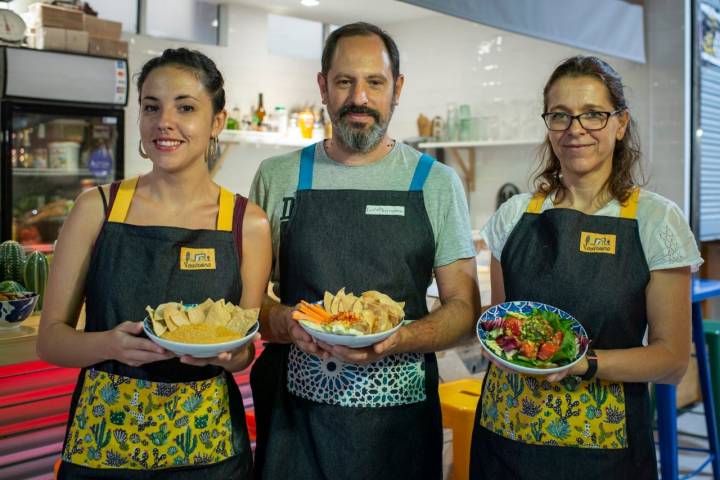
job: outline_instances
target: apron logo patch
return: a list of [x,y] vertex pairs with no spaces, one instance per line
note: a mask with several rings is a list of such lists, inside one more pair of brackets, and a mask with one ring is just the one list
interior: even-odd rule
[[215,248],[195,248],[181,247],[180,254],[180,270],[216,270],[215,253]]
[[282,214],[280,220],[285,221],[289,220],[292,215],[294,209],[295,201],[295,197],[283,197],[283,203]]
[[393,216],[405,216],[405,206],[379,205],[366,205],[365,215],[370,215]]
[[581,231],[580,246],[579,251],[587,253],[602,253],[615,255],[616,249],[616,234],[603,234]]

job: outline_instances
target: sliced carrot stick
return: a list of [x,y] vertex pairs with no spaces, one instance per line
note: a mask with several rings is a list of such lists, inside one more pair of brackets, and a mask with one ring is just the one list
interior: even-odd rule
[[306,302],[303,303],[307,306],[312,310],[316,312],[320,315],[325,318],[330,318],[333,316],[323,308],[318,305],[310,304]]

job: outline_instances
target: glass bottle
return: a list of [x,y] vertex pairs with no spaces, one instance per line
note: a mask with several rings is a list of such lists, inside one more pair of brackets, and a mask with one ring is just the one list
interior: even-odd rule
[[263,94],[259,92],[258,107],[256,111],[256,116],[258,120],[257,124],[258,126],[262,125],[265,118],[266,112],[263,105]]

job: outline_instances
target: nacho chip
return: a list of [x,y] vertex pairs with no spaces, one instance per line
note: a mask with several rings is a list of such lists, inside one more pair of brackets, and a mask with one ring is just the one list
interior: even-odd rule
[[324,294],[323,302],[323,306],[325,310],[330,311],[333,299],[334,299],[334,295],[327,291]]
[[178,327],[188,325],[190,324],[188,317],[185,311],[181,310],[177,310],[170,313],[170,317],[173,323]]
[[351,312],[354,305],[357,299],[357,297],[353,294],[352,293],[345,295],[345,296],[342,301],[343,307],[345,312],[346,311]]
[[159,320],[152,319],[151,321],[153,328],[154,333],[158,336],[163,336],[164,333],[168,331],[168,329],[165,323]]
[[224,300],[220,300],[213,305],[209,310],[205,319],[205,323],[211,326],[224,326],[228,323],[231,318],[230,314],[225,307]]
[[199,305],[188,310],[187,312],[189,323],[195,325],[204,323],[206,316],[205,312]]
[[[322,303],[326,312],[333,318],[329,321],[318,321],[316,327],[327,331],[336,332],[343,331],[348,332],[352,331],[358,334],[378,333],[397,326],[404,317],[404,302],[395,302],[391,297],[376,290],[364,291],[359,298],[352,293],[346,293],[344,286],[335,294],[325,291]],[[306,312],[299,315],[302,317],[312,317],[311,313]],[[313,320],[306,318],[303,321]]]

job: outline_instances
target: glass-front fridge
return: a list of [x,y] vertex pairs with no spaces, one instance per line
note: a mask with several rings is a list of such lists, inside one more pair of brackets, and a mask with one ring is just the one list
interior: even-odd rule
[[[77,197],[84,190],[123,177],[123,155],[124,109],[127,99],[127,64],[125,60],[108,59],[63,53],[11,48],[3,48],[1,59],[6,64],[0,111],[0,119],[3,135],[0,169],[0,233],[3,240],[11,239],[20,242],[26,249],[52,253],[55,240]],[[45,80],[38,80],[37,75],[44,72]]]

